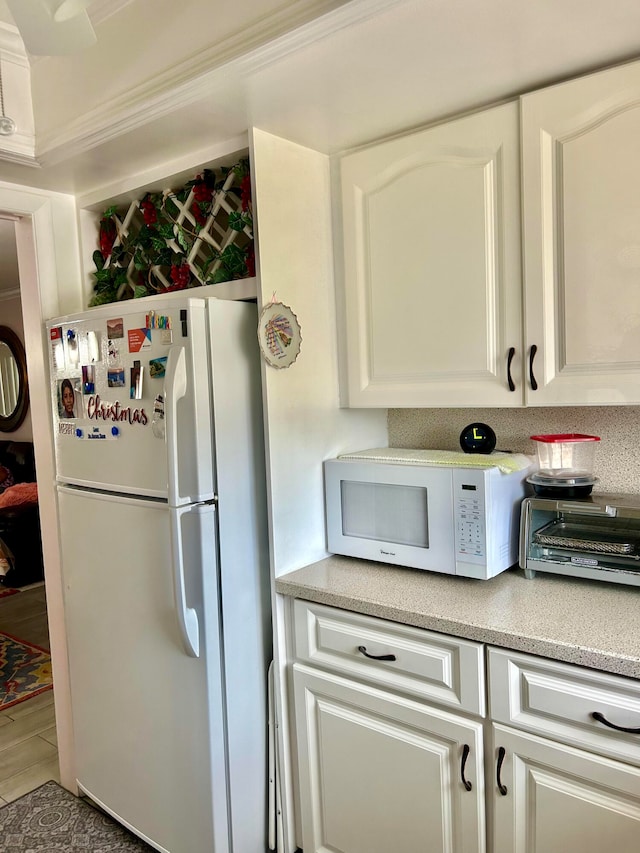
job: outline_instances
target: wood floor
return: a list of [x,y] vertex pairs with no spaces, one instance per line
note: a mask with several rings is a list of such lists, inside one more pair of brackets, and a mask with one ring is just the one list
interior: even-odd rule
[[[0,713],[0,806],[36,788],[51,779],[59,782],[58,759],[53,698],[53,691],[49,691],[20,703]],[[49,649],[44,586],[40,585],[22,590],[17,594],[0,599],[0,630],[17,638]]]

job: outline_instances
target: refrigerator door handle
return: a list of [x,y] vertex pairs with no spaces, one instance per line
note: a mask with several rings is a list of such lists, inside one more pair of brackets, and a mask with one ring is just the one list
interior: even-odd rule
[[199,658],[199,623],[196,610],[187,606],[186,597],[182,533],[182,517],[185,512],[191,511],[191,507],[169,509],[171,522],[171,537],[174,591],[177,620],[180,633],[185,652],[190,657]]
[[178,482],[179,460],[179,447],[177,429],[177,411],[178,401],[187,394],[187,375],[185,349],[181,347],[170,349],[166,373],[165,390],[166,429],[168,489],[168,500],[170,505],[175,506],[179,503],[179,486]]

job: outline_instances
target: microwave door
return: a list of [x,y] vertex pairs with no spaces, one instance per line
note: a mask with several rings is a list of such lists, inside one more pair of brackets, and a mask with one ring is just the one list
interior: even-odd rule
[[405,566],[451,574],[455,572],[453,519],[452,514],[452,479],[450,470],[423,467],[417,470],[403,466],[372,466],[365,463],[344,462],[326,463],[328,538],[329,550],[338,553]]

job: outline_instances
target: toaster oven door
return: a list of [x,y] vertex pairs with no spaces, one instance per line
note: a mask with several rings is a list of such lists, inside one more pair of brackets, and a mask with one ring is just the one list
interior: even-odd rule
[[613,507],[598,512],[598,507],[586,502],[582,508],[578,502],[573,503],[570,510],[558,502],[529,498],[523,507],[523,520],[526,528],[524,540],[521,544],[521,563],[527,577],[533,577],[536,571],[542,571],[640,586],[640,517],[619,517]]

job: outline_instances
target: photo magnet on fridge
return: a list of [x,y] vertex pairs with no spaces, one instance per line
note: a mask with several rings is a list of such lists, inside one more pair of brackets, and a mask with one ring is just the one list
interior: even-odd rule
[[159,357],[149,360],[149,374],[151,378],[161,378],[165,377],[166,370],[167,357]]
[[124,338],[124,327],[123,318],[114,318],[116,319],[107,320],[106,327],[107,325],[107,337],[110,339]]
[[143,368],[138,360],[134,362],[130,372],[131,376],[130,381],[130,399],[142,399],[142,388]]
[[86,395],[95,394],[95,366],[92,364],[82,366],[82,393]]
[[58,383],[58,414],[61,419],[72,419],[78,416],[76,409],[79,404],[77,398],[78,390],[75,386],[76,382],[66,377]]
[[124,368],[118,367],[113,368],[108,368],[107,375],[107,383],[108,387],[117,388],[126,387],[125,371]]

